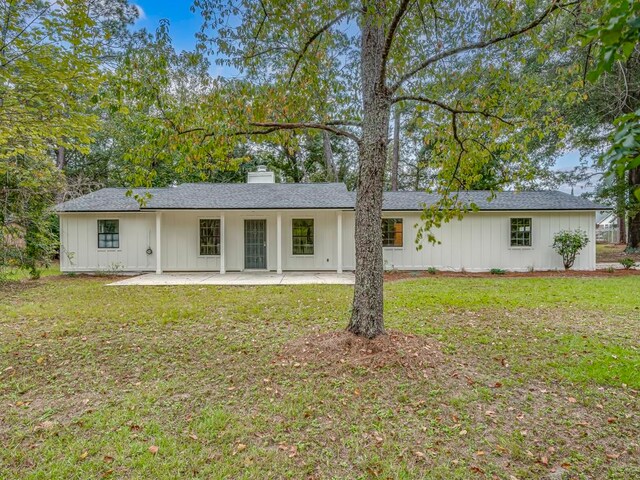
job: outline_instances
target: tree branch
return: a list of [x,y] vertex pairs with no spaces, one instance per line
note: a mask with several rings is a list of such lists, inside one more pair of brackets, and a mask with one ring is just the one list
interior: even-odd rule
[[505,34],[490,39],[469,44],[447,50],[428,58],[403,75],[390,87],[390,91],[394,92],[405,82],[430,65],[441,60],[458,54],[464,52],[472,50],[482,49],[520,35],[533,29],[542,23],[551,13],[560,8],[578,3],[582,0],[577,0],[564,4],[558,4],[556,0],[552,0],[551,4],[536,18],[533,21],[517,30],[513,30]]
[[354,11],[350,10],[346,10],[335,18],[323,26],[318,30],[310,37],[309,37],[304,45],[302,50],[299,54],[294,63],[294,65],[290,74],[288,82],[290,84],[295,74],[300,62],[301,61],[310,45],[323,33]]
[[392,104],[402,101],[416,101],[436,106],[455,115],[462,114],[474,114],[483,116],[486,118],[492,118],[500,121],[508,125],[513,126],[513,122],[509,121],[502,117],[482,110],[464,109],[454,108],[442,102],[421,96],[415,96],[407,95],[405,96],[397,96],[392,99]]
[[383,50],[382,62],[380,72],[380,84],[384,86],[385,81],[388,57],[394,40],[397,29],[401,21],[408,9],[408,6],[411,0],[402,0],[394,17],[392,20],[387,33]]
[[288,130],[311,129],[323,130],[351,139],[359,145],[361,141],[359,137],[350,132],[327,124],[309,122],[311,123],[289,123],[267,122],[252,122],[248,124],[253,127],[258,127],[266,129],[257,131],[239,132],[239,134],[245,134],[249,135],[254,134],[264,134],[271,133],[278,130]]

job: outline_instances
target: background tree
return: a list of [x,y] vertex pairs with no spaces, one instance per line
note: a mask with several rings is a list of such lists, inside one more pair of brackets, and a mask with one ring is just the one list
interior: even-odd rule
[[74,0],[34,1],[24,2],[1,0],[0,8],[0,249],[3,253],[0,268],[9,264],[27,268],[36,276],[39,263],[50,258],[55,237],[49,217],[49,209],[55,199],[51,193],[62,191],[62,177],[56,166],[65,167],[65,151],[74,150],[87,153],[92,133],[98,126],[98,116],[89,109],[92,95],[96,93],[103,79],[100,64],[109,56],[118,32],[122,32],[137,17],[137,10],[123,1]]
[[[598,6],[597,14],[587,18],[585,22],[593,27],[584,35],[584,49],[576,51],[584,56],[584,77],[591,81],[585,84],[584,94],[577,98],[582,100],[571,111],[570,119],[573,125],[575,142],[585,151],[597,157],[596,171],[602,172],[602,185],[599,191],[600,197],[610,201],[618,214],[622,233],[626,217],[628,217],[627,242],[629,250],[640,248],[640,203],[638,199],[640,182],[640,4],[632,0],[609,0]],[[598,19],[594,26],[593,17]]]

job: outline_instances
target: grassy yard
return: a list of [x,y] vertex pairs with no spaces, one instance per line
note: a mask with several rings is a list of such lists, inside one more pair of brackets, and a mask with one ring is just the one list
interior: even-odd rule
[[495,478],[504,479],[555,478],[640,478],[640,277],[582,278],[449,278],[436,276],[386,284],[386,316],[388,329],[425,337],[435,349],[419,364],[411,361],[375,365],[313,361],[289,357],[287,345],[322,332],[343,329],[349,316],[350,286],[228,287],[106,287],[109,278],[52,278],[0,287],[0,479],[171,478],[400,478]]
[[625,253],[626,246],[619,244],[596,244],[596,261],[606,263],[617,263],[621,260],[627,258],[631,258],[640,263],[640,253]]

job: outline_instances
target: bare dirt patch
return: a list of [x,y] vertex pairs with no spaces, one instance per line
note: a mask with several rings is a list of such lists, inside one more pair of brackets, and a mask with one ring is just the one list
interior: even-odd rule
[[424,336],[408,334],[396,331],[390,331],[386,334],[370,340],[345,331],[333,331],[300,338],[286,344],[274,362],[283,363],[311,364],[326,366],[342,366],[376,368],[380,368],[388,366],[399,366],[411,370],[422,370],[426,368],[432,368],[442,363],[443,356],[439,342]]

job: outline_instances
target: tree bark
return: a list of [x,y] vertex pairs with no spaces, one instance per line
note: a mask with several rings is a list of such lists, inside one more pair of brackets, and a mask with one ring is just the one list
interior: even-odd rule
[[391,172],[391,191],[398,191],[398,171],[399,167],[400,145],[400,109],[396,108],[394,112],[394,130],[392,159]]
[[637,167],[629,171],[628,177],[629,179],[632,212],[629,218],[627,237],[627,248],[632,249],[636,249],[640,248],[640,206],[634,195],[634,191],[636,188],[640,188],[640,167]]
[[[391,95],[382,81],[381,70],[383,63],[383,48],[385,40],[384,24],[375,13],[368,13],[362,20],[361,68],[363,109],[362,138],[359,147],[359,183],[356,200],[355,225],[356,273],[352,314],[348,328],[352,333],[369,338],[373,338],[385,333],[383,317],[383,261],[381,219],[385,167],[387,162],[387,149],[391,102]],[[378,1],[378,12],[383,7]]]
[[65,168],[66,164],[65,149],[63,146],[59,146],[56,153],[56,162],[58,170],[62,170]]
[[626,219],[624,215],[619,215],[618,218],[619,233],[618,238],[618,243],[621,244],[626,244]]
[[336,182],[338,179],[337,171],[333,159],[333,154],[330,139],[329,132],[323,130],[322,134],[323,138],[323,156],[325,164],[325,168],[327,173],[327,177],[332,181]]

